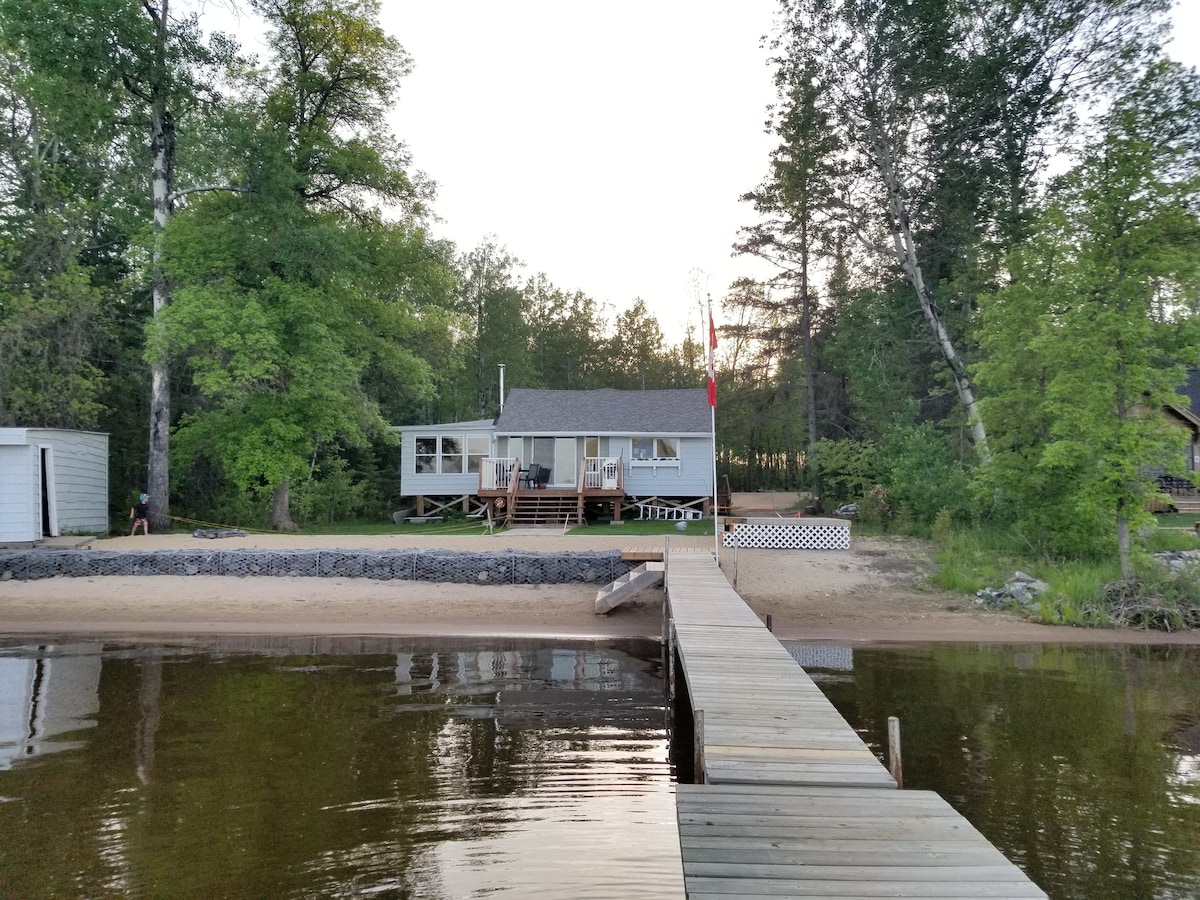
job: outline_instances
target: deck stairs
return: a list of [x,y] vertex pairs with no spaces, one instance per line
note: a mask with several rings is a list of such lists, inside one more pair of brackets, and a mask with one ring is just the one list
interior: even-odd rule
[[626,600],[647,587],[661,586],[664,580],[665,566],[663,562],[648,561],[636,567],[598,592],[595,601],[595,615],[606,614]]
[[1171,500],[1172,505],[1178,513],[1187,515],[1200,514],[1200,497],[1195,496],[1189,497],[1174,496]]
[[578,497],[574,494],[559,494],[540,491],[521,492],[515,495],[509,524],[517,526],[526,525],[559,525],[578,524]]

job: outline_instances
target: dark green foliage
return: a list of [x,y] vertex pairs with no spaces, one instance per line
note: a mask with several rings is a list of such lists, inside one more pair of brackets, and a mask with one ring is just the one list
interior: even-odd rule
[[898,515],[902,514],[923,532],[928,532],[939,515],[948,516],[952,522],[967,523],[975,518],[974,500],[969,469],[956,455],[950,443],[929,424],[918,426],[893,428],[888,434],[878,462],[882,482],[888,490],[891,505]]
[[823,439],[816,444],[812,451],[822,472],[825,505],[831,508],[841,504],[856,502],[868,495],[879,481],[880,461],[877,447],[870,441],[836,440]]

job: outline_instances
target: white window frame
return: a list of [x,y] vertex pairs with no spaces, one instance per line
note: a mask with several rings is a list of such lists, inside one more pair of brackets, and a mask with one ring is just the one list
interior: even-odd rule
[[[488,458],[491,453],[490,435],[484,434],[454,432],[456,433],[427,433],[417,435],[414,440],[414,475],[455,475],[478,474],[483,459]],[[432,453],[427,450],[423,453],[420,446],[421,441],[432,442]],[[457,460],[457,471],[453,465],[446,465],[447,460]],[[447,452],[447,442],[454,444],[453,452]],[[422,459],[426,461],[427,469],[420,469]]]
[[[655,435],[651,436],[630,437],[630,453],[629,458],[631,467],[673,467],[677,468],[681,465],[679,456],[680,444],[680,438],[676,436],[666,436]],[[648,457],[637,457],[635,448],[638,442],[650,442],[651,451],[653,455]],[[669,451],[673,455],[666,455]]]

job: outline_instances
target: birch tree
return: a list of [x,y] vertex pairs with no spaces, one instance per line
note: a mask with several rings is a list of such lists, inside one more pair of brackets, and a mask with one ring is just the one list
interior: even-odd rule
[[[162,238],[179,198],[193,191],[214,189],[197,184],[179,188],[179,126],[218,98],[212,86],[219,83],[218,63],[229,46],[219,39],[213,47],[203,41],[196,16],[176,17],[168,0],[56,0],[52,2],[2,1],[0,8],[8,38],[19,41],[32,70],[56,84],[67,104],[82,100],[82,110],[93,117],[93,127],[107,130],[120,150],[130,149],[117,139],[138,133],[149,164],[144,192],[134,200],[148,212],[151,228],[147,257],[146,278],[152,300],[151,334],[158,330],[162,313],[170,301],[170,287],[162,270]],[[159,531],[169,528],[169,439],[171,425],[169,359],[152,349],[148,360],[151,372],[147,481],[152,529]],[[150,347],[164,347],[163,341],[150,340]]]
[[[989,241],[1019,228],[1025,193],[1033,182],[1041,139],[1072,98],[1117,77],[1155,36],[1154,17],[1170,7],[1166,0],[783,0],[785,25],[778,45],[786,57],[812,60],[844,147],[840,185],[840,217],[868,250],[893,264],[903,274],[951,380],[980,459],[988,459],[987,430],[977,408],[977,393],[962,349],[974,299],[941,289],[951,271],[974,263]],[[1009,199],[1003,218],[1000,197]]]

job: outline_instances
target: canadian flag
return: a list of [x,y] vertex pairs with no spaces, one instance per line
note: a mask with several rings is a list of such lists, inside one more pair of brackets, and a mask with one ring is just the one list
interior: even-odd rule
[[710,308],[709,313],[709,332],[708,351],[707,372],[708,404],[712,407],[716,407],[717,389],[715,375],[715,350],[717,346],[717,339],[715,327]]

